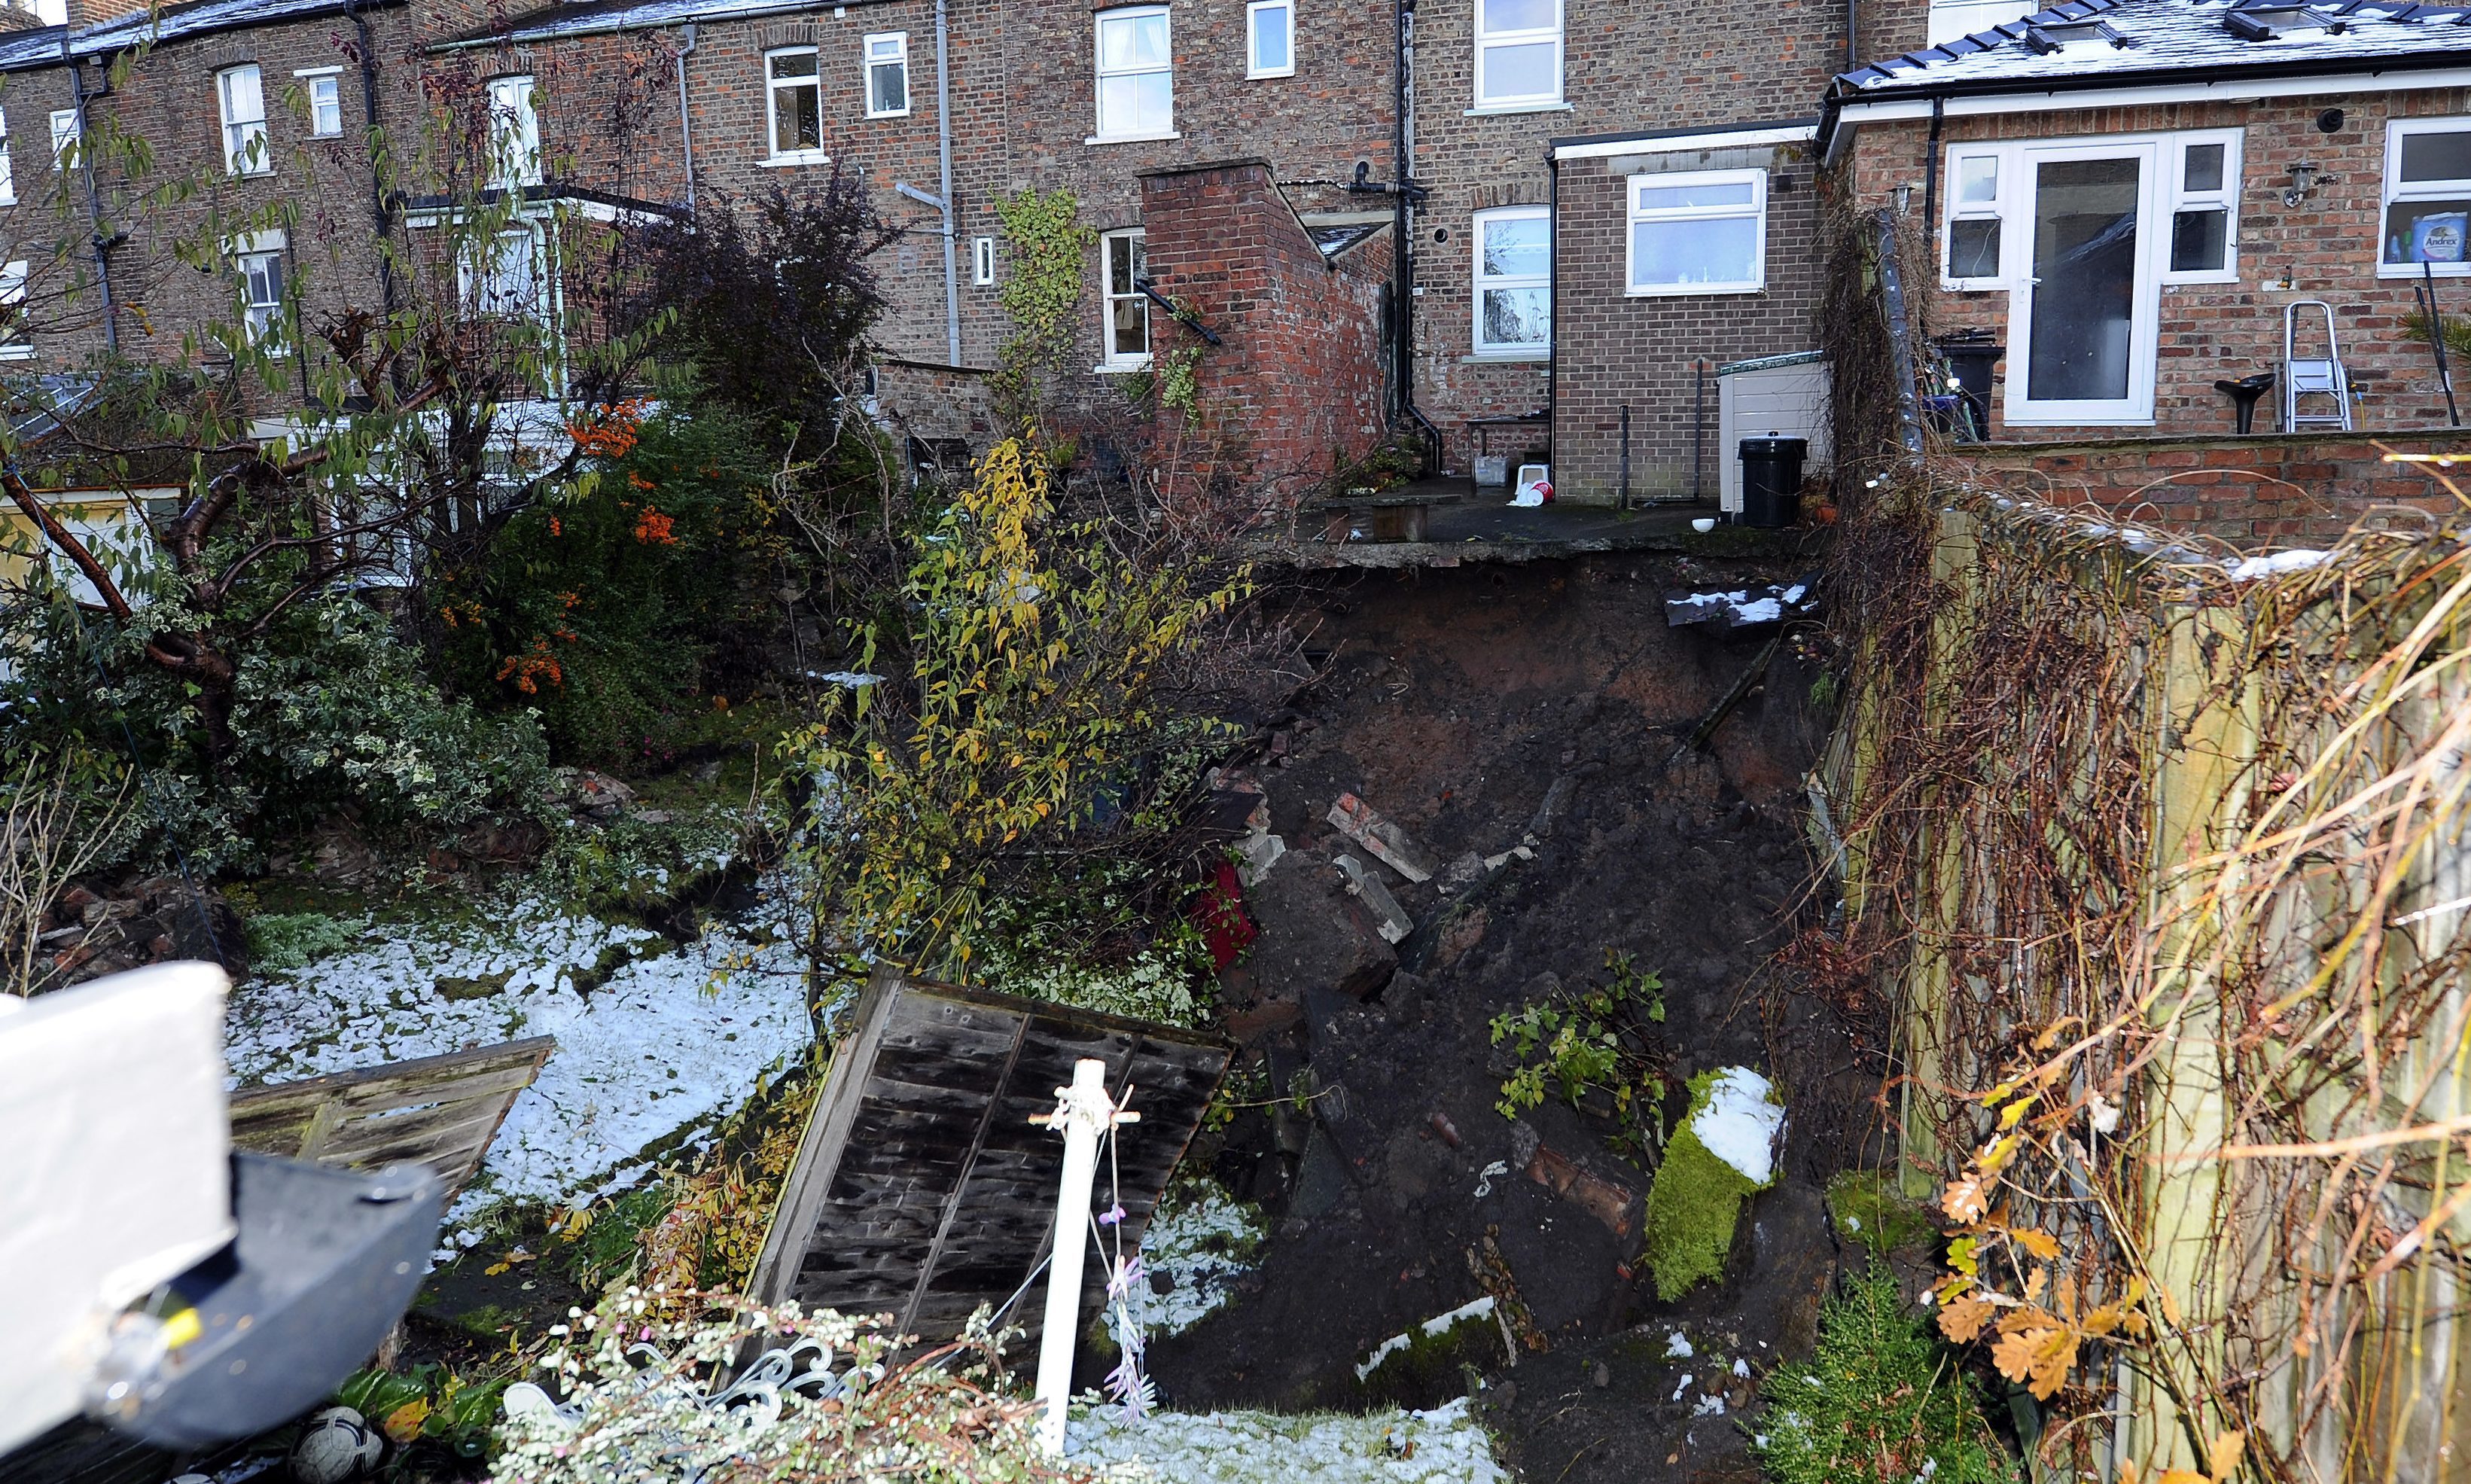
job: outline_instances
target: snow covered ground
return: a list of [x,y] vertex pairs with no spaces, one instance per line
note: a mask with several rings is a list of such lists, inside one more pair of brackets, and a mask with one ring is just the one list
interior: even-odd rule
[[[226,1054],[237,1083],[279,1082],[548,1033],[559,1042],[537,1081],[518,1096],[481,1170],[448,1216],[449,1239],[470,1246],[489,1209],[506,1202],[572,1204],[628,1186],[646,1172],[646,1147],[710,1123],[743,1100],[765,1072],[800,1048],[810,1033],[802,994],[803,959],[787,936],[762,930],[786,907],[778,882],[765,881],[756,911],[683,948],[646,929],[531,900],[459,921],[375,923],[358,945],[294,970],[256,978],[235,990],[226,1025]],[[596,970],[606,978],[579,994]]]
[[1144,1233],[1141,1251],[1145,1270],[1172,1278],[1172,1285],[1165,1295],[1145,1287],[1141,1320],[1151,1336],[1179,1334],[1224,1304],[1232,1293],[1235,1281],[1252,1268],[1266,1231],[1259,1208],[1234,1200],[1213,1183],[1172,1187]]
[[1165,1412],[1128,1421],[1112,1405],[1076,1412],[1067,1426],[1067,1455],[1077,1464],[1134,1465],[1163,1484],[1504,1484],[1509,1475],[1494,1462],[1489,1438],[1463,1398],[1428,1411],[1388,1410],[1362,1416],[1325,1414],[1288,1415],[1253,1411],[1190,1414]]

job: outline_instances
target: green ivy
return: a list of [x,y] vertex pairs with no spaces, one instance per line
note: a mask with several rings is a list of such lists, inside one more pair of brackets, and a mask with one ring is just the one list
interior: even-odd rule
[[994,387],[999,406],[1009,423],[1017,423],[1033,410],[1041,380],[1071,343],[1073,318],[1083,291],[1085,254],[1097,239],[1095,231],[1080,221],[1077,199],[1063,187],[1044,193],[1030,188],[996,204],[1009,247],[1009,266],[999,298],[1015,330],[1000,347]]
[[1197,423],[1200,419],[1198,393],[1197,365],[1204,348],[1198,344],[1190,344],[1158,357],[1157,386],[1160,404],[1180,412],[1188,419]]

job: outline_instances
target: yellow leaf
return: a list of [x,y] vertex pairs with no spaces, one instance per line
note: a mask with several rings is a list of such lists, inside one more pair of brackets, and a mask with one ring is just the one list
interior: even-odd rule
[[1968,1173],[1945,1187],[1942,1198],[1942,1206],[1950,1218],[1961,1223],[1969,1223],[1979,1218],[1988,1209],[1981,1179],[1972,1173]]
[[504,1260],[490,1266],[483,1271],[485,1276],[498,1276],[509,1271],[511,1264]]
[[2192,1471],[2180,1469],[2170,1469],[2161,1473],[2154,1484],[2206,1484],[2204,1476]]
[[1993,1349],[1993,1362],[2008,1379],[2026,1383],[2036,1400],[2047,1401],[2060,1389],[2074,1364],[2078,1348],[2078,1335],[2067,1329],[2033,1328],[2019,1331],[2001,1339]]
[[2214,1437],[2209,1449],[2208,1465],[2210,1484],[2219,1484],[2229,1477],[2238,1466],[2244,1451],[2245,1442],[2244,1430],[2232,1430]]
[[2010,1231],[2010,1237],[2036,1258],[2045,1261],[2054,1260],[2059,1254],[2059,1243],[2053,1236],[2036,1229],[2019,1228]]
[[2165,1321],[2173,1328],[2179,1328],[2183,1323],[2183,1313],[2172,1292],[2165,1286],[2157,1288],[2156,1295],[2161,1305]]
[[431,1410],[429,1402],[424,1398],[415,1398],[395,1409],[385,1418],[382,1426],[387,1435],[399,1446],[408,1445],[417,1436]]
[[2012,1129],[2032,1108],[2034,1099],[2027,1097],[2012,1102],[2000,1112],[1999,1126],[2002,1130]]

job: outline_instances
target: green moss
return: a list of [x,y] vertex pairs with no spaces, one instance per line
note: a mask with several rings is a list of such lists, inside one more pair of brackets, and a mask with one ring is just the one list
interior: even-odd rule
[[1672,1301],[1706,1280],[1721,1276],[1743,1201],[1761,1187],[1706,1149],[1689,1123],[1706,1105],[1717,1072],[1711,1070],[1691,1078],[1688,1114],[1671,1136],[1651,1185],[1645,1216],[1645,1255],[1661,1299]]
[[1502,1343],[1499,1323],[1490,1311],[1462,1315],[1435,1331],[1424,1323],[1405,1331],[1406,1347],[1388,1352],[1358,1380],[1363,1403],[1430,1404],[1458,1391],[1464,1366],[1488,1367],[1499,1363]]
[[1905,1196],[1896,1188],[1892,1173],[1873,1170],[1847,1170],[1830,1181],[1825,1194],[1831,1218],[1841,1238],[1883,1257],[1897,1247],[1930,1244],[1939,1235],[1920,1205]]
[[1894,1276],[1878,1269],[1848,1281],[1842,1295],[1824,1305],[1817,1349],[1805,1362],[1785,1361],[1760,1387],[1767,1406],[1753,1439],[1764,1472],[1773,1484],[1897,1484],[1927,1475],[1936,1484],[2013,1484],[2019,1472],[1984,1417],[1976,1385],[1960,1363],[1907,1308]]

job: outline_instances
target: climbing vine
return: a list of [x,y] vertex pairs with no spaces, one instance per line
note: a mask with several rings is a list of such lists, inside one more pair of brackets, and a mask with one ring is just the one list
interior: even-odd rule
[[1200,421],[1197,366],[1204,348],[1198,344],[1189,344],[1157,357],[1157,389],[1160,405],[1181,412],[1189,421]]
[[999,349],[994,387],[1000,410],[1014,423],[1032,412],[1041,381],[1071,342],[1071,317],[1082,294],[1085,251],[1096,241],[1096,232],[1080,220],[1077,199],[1063,187],[1044,193],[1030,188],[999,202],[996,208],[1010,248],[1009,270],[999,298],[1014,327],[1014,333]]

